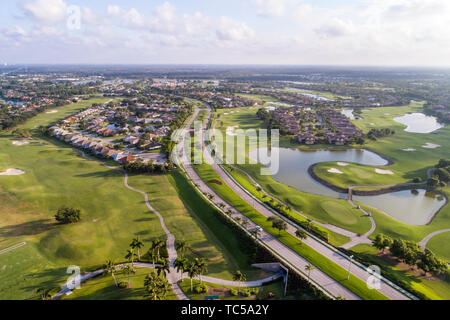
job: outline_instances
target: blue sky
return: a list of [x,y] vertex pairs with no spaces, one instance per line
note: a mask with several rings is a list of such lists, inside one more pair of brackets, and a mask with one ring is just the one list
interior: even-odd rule
[[0,62],[12,64],[21,63],[78,63],[97,64],[101,63],[160,64],[170,63],[181,64],[310,64],[333,65],[391,65],[450,66],[450,34],[447,30],[450,23],[450,0],[391,0],[387,1],[371,0],[207,0],[130,0],[9,0],[0,2]]

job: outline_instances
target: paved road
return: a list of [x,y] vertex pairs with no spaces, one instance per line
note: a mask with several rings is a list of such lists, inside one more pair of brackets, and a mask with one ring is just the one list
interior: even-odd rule
[[444,230],[439,230],[429,234],[423,240],[419,242],[419,247],[423,250],[425,249],[428,242],[432,238],[437,235],[446,232],[450,232],[450,229],[442,229]]
[[[241,282],[235,281],[225,280],[218,278],[206,276],[202,276],[203,281],[215,284],[228,286],[239,287],[259,287],[267,283],[272,281],[283,277],[283,273],[278,273],[274,275],[263,279],[252,281]],[[80,276],[80,284],[92,278],[100,275],[104,273],[104,269],[100,269],[93,272],[87,273]],[[65,284],[58,293],[54,295],[52,299],[54,300],[67,293],[72,292],[72,290]],[[155,265],[148,263],[135,262],[133,265],[135,267],[145,269],[154,269]],[[174,292],[177,297],[182,296],[187,298],[182,300],[189,300],[177,283],[176,288],[172,288]],[[190,279],[187,273],[182,274],[178,273],[174,278],[175,278],[177,282],[182,279]],[[126,264],[120,264],[115,267],[116,270],[119,270],[125,267]]]
[[[203,146],[205,159],[224,182],[228,186],[245,201],[256,210],[267,217],[277,215],[246,192],[233,180],[229,176],[214,160],[206,150],[206,146]],[[262,240],[270,246],[274,250],[279,253],[286,259],[299,268],[303,269],[309,262],[287,247],[267,232],[262,232]],[[347,299],[360,299],[355,294],[338,282],[319,270],[314,270],[312,278],[326,288],[336,296],[341,296]],[[349,260],[334,250],[312,237],[308,237],[304,242],[316,251],[347,270],[350,264]],[[202,181],[188,161],[184,153],[183,163],[188,174],[200,187],[202,191],[215,195],[215,198],[226,206],[224,210],[231,209],[241,216],[241,219],[248,219],[238,212],[222,199]],[[410,300],[407,296],[382,281],[379,291],[390,299],[399,300]],[[359,267],[358,265],[351,263],[351,274],[365,282],[372,276],[367,270]],[[289,222],[287,231],[294,235],[297,228]],[[210,118],[211,115],[209,107],[206,119]]]

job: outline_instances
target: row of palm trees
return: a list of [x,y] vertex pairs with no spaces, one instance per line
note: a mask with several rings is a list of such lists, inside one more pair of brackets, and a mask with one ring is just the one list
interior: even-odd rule
[[207,270],[207,264],[205,258],[196,258],[191,261],[186,258],[182,256],[177,258],[174,262],[174,266],[180,274],[182,279],[183,273],[187,273],[190,279],[191,292],[193,289],[193,278],[198,276],[201,284],[202,284],[202,276]]

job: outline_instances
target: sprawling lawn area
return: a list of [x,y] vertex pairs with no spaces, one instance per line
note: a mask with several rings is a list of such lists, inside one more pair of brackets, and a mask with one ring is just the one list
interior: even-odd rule
[[[68,277],[66,270],[69,265],[78,265],[84,270],[91,270],[104,263],[106,259],[122,260],[132,238],[139,234],[145,245],[142,251],[146,250],[150,241],[164,235],[159,220],[145,205],[142,195],[125,188],[123,174],[115,170],[108,169],[97,162],[83,159],[78,151],[59,141],[42,137],[36,131],[30,144],[19,146],[11,143],[16,140],[8,131],[0,135],[0,171],[10,168],[22,169],[26,174],[15,176],[0,176],[0,201],[2,205],[0,224],[0,251],[25,240],[28,245],[0,255],[0,299],[26,299],[36,297],[35,290],[40,287],[51,288],[58,286]],[[210,272],[216,275],[228,275],[240,265],[231,258],[242,253],[238,248],[232,248],[226,256],[221,255],[223,247],[219,245],[217,238],[199,218],[194,218],[194,212],[185,207],[176,193],[171,176],[138,176],[130,178],[130,183],[148,192],[151,203],[167,218],[167,224],[177,237],[185,238],[195,250],[212,260]],[[26,123],[23,127],[31,128],[49,124],[57,120],[57,115],[62,118],[89,106],[85,101],[81,103],[58,108],[58,113],[40,115]],[[57,209],[64,205],[81,209],[82,221],[73,225],[55,225],[54,215]],[[108,99],[96,99],[89,102],[104,102]]]
[[196,193],[195,189],[189,185],[182,175],[178,171],[168,175],[155,176],[137,175],[129,177],[129,185],[147,192],[150,198],[152,206],[163,215],[166,225],[176,238],[186,240],[190,248],[187,254],[188,258],[202,257],[207,260],[208,266],[207,275],[224,279],[232,280],[232,271],[239,270],[245,270],[253,280],[265,275],[258,269],[252,268],[247,258],[240,248],[232,230],[222,224],[214,212],[212,207]]
[[378,250],[372,246],[365,244],[361,244],[352,248],[353,251],[360,253],[368,257],[377,265],[382,266],[388,270],[389,274],[402,281],[409,283],[411,287],[427,296],[429,299],[438,300],[450,300],[450,276],[449,272],[444,276],[445,280],[439,280],[435,279],[431,280],[424,277],[420,274],[415,273],[407,268],[400,267],[395,263],[393,261],[384,259],[376,254]]
[[240,96],[246,98],[260,101],[271,102],[276,102],[280,101],[278,99],[268,95],[252,94],[248,94],[240,93],[235,95]]
[[440,234],[439,234],[430,239],[428,243],[427,244],[427,248],[434,252],[434,253],[442,258],[449,260],[450,260],[450,245],[449,247],[450,239],[450,232],[445,232]]
[[[209,186],[226,201],[240,212],[272,234],[289,247],[294,250],[320,269],[350,289],[356,294],[365,299],[385,299],[385,297],[377,291],[369,290],[364,282],[353,276],[348,281],[346,276],[347,272],[342,268],[333,262],[327,259],[308,246],[304,244],[300,246],[297,238],[287,232],[283,232],[278,237],[278,231],[272,227],[272,224],[260,213],[256,211],[248,204],[233,192],[220,178],[210,166],[206,164],[193,166],[202,179],[207,182]],[[208,182],[214,179],[220,181],[222,185]]]
[[[145,300],[149,298],[146,295],[146,291],[144,287],[144,281],[147,274],[148,274],[154,271],[151,269],[137,268],[135,273],[130,275],[130,288],[120,288],[116,287],[113,277],[109,274],[101,275],[82,283],[80,289],[75,290],[70,295],[61,297],[61,300]],[[115,274],[118,284],[122,281],[128,282],[128,274],[122,271],[118,271]],[[165,300],[177,300],[177,298],[171,290],[170,291],[165,298]]]
[[[249,300],[262,299],[266,298],[270,292],[274,294],[274,299],[279,299],[283,298],[284,292],[284,285],[282,280],[259,287],[250,288],[238,287],[233,287],[214,284],[203,281],[203,283],[209,287],[209,292],[200,294],[191,291],[191,279],[185,279],[181,282],[179,282],[180,286],[183,291],[190,299],[195,300],[204,300],[206,296],[219,296],[219,300]],[[239,296],[232,296],[230,293],[230,289],[239,290],[239,289],[244,290],[249,289],[257,291],[257,293],[249,297]],[[193,288],[201,282],[194,279],[192,281]]]

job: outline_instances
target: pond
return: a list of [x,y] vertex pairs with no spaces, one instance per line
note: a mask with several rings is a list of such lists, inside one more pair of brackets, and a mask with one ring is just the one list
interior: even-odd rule
[[381,210],[396,219],[403,222],[414,225],[424,225],[430,222],[438,210],[445,204],[446,200],[432,193],[428,193],[424,190],[417,190],[416,194],[410,190],[406,190],[404,191],[396,192],[374,196],[353,196],[353,200],[366,204]]
[[[296,149],[283,148],[279,148],[280,159],[280,163],[278,172],[272,172],[272,178],[279,182],[304,192],[337,198],[347,198],[347,194],[336,192],[313,179],[308,172],[308,168],[315,163],[333,161],[358,163],[363,165],[382,166],[389,164],[387,160],[370,151],[362,149],[350,149],[339,151],[322,150],[314,151],[304,151]],[[417,195],[412,194],[410,190],[374,196],[354,196],[354,200],[377,208],[397,219],[410,224],[426,224],[445,203],[445,200],[432,199],[426,196],[422,189]],[[249,153],[249,157],[258,160],[258,152],[266,153],[268,148],[254,149]]]
[[406,132],[417,133],[430,133],[444,127],[444,125],[439,123],[436,117],[426,115],[422,113],[410,113],[403,116],[394,118],[394,121],[398,122],[407,126],[405,130]]
[[299,94],[308,97],[313,98],[320,101],[333,101],[325,97],[311,93],[307,92],[303,92],[306,90],[295,88],[287,88],[290,90],[294,91]]

